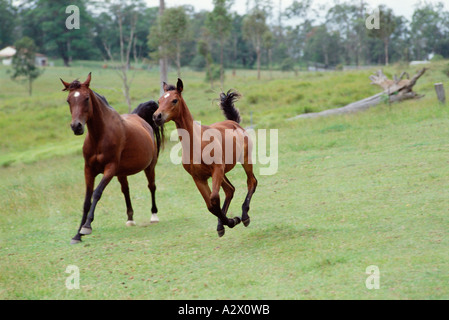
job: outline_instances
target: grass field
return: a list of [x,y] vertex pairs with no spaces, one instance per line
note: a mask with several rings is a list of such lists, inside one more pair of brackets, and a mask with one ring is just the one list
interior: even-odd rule
[[[157,195],[160,224],[150,224],[150,196],[143,173],[129,178],[137,228],[126,228],[126,210],[119,184],[115,179],[107,188],[97,208],[92,235],[84,237],[80,245],[69,244],[79,225],[84,191],[83,161],[80,149],[84,137],[74,137],[69,127],[70,115],[59,78],[69,81],[79,77],[82,81],[92,70],[92,88],[107,97],[112,106],[122,113],[127,111],[120,89],[120,82],[114,71],[79,65],[73,68],[50,68],[35,82],[33,98],[27,96],[25,87],[10,81],[4,67],[0,67],[0,298],[5,299],[449,299],[449,253],[447,201],[449,186],[449,108],[436,102],[433,83],[447,80],[440,70],[442,63],[431,66],[415,87],[416,92],[427,95],[422,99],[395,105],[382,105],[362,113],[328,118],[290,121],[286,119],[303,112],[317,111],[340,106],[376,93],[378,89],[369,85],[368,76],[376,70],[327,73],[302,73],[297,77],[288,73],[276,73],[257,82],[254,71],[239,71],[236,77],[227,74],[225,87],[238,89],[245,96],[237,105],[241,111],[244,126],[249,126],[251,111],[256,129],[279,129],[279,168],[275,175],[259,176],[259,165],[254,169],[260,183],[251,203],[251,226],[227,229],[223,239],[216,236],[216,218],[209,213],[191,178],[180,165],[172,165],[169,155],[173,142],[167,144],[156,169]],[[185,99],[195,118],[205,124],[222,120],[223,116],[212,100],[218,97],[219,89],[211,90],[201,74],[186,70],[183,75]],[[158,72],[154,71],[137,71],[131,92],[134,104],[158,97]],[[241,215],[240,208],[246,193],[246,177],[242,168],[237,167],[227,176],[237,189],[228,215]],[[69,274],[65,272],[69,265],[78,266],[80,273],[80,290],[67,290],[65,283]],[[367,290],[365,268],[376,265],[380,272],[380,289]],[[384,70],[390,75],[404,71],[399,65]],[[176,76],[170,73],[170,81],[175,82]],[[407,68],[411,75],[417,68]]]

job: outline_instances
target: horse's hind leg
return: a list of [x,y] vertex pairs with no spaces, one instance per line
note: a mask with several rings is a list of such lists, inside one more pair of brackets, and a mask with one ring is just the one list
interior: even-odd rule
[[118,180],[121,185],[121,190],[125,198],[128,219],[126,223],[127,226],[134,226],[136,225],[133,219],[133,213],[134,213],[131,202],[129,190],[129,186],[128,181],[126,176],[117,176]]
[[248,214],[248,212],[250,208],[250,203],[252,196],[254,193],[256,189],[257,185],[257,180],[254,175],[253,172],[253,165],[248,163],[246,163],[242,164],[247,176],[247,180],[248,192],[245,199],[244,203],[242,205],[242,221],[245,227],[247,227],[250,223],[250,218]]
[[[222,183],[221,186],[225,193],[225,200],[223,204],[222,211],[224,215],[226,215],[231,201],[233,197],[234,196],[235,188],[231,183],[225,175]],[[222,222],[219,218],[218,221],[217,230],[219,234],[224,235],[225,230]]]
[[158,223],[159,219],[157,215],[158,210],[156,205],[155,192],[156,194],[155,175],[155,162],[153,165],[153,163],[146,169],[145,170],[145,174],[147,178],[148,182],[148,187],[151,193],[152,199],[152,206],[151,210],[152,212],[152,216],[150,222],[153,223]]

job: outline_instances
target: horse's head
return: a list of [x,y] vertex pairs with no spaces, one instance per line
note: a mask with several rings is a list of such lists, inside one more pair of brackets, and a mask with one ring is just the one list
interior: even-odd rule
[[75,135],[82,135],[84,132],[84,128],[86,123],[92,114],[92,104],[90,100],[90,91],[89,87],[91,79],[91,73],[89,73],[87,79],[84,83],[80,83],[77,79],[71,83],[68,83],[60,79],[64,86],[63,91],[69,91],[67,99],[68,104],[69,104],[72,117],[71,127]]
[[153,117],[154,122],[159,126],[171,120],[178,118],[181,104],[184,101],[181,94],[183,90],[183,84],[182,80],[178,78],[177,86],[175,87],[164,82],[163,85],[164,93],[158,101],[160,107],[154,112]]

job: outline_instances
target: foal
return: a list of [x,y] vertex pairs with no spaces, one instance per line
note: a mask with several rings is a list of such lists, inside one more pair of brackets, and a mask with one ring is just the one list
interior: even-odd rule
[[[92,230],[91,224],[94,219],[95,208],[105,188],[114,176],[118,178],[126,203],[128,220],[126,225],[131,226],[135,225],[129,191],[127,176],[135,174],[143,170],[147,178],[152,197],[152,215],[151,222],[158,222],[157,211],[155,200],[155,168],[160,148],[163,143],[163,127],[159,127],[154,124],[152,116],[158,105],[153,101],[142,104],[131,114],[121,115],[109,106],[105,98],[90,89],[91,73],[83,84],[76,80],[69,84],[60,79],[64,86],[63,91],[69,91],[67,100],[72,116],[71,127],[75,135],[82,135],[86,124],[88,129],[83,148],[83,154],[85,161],[84,171],[86,188],[82,221],[77,233],[71,240],[72,244],[81,242],[81,236],[91,234]],[[104,175],[94,191],[94,183],[95,177],[100,174]]]
[[[243,221],[244,226],[249,226],[250,218],[248,214],[251,198],[256,189],[257,181],[253,173],[253,168],[251,157],[252,142],[243,128],[239,125],[240,119],[240,114],[234,106],[234,101],[241,96],[237,92],[229,91],[220,95],[220,106],[228,120],[207,126],[201,125],[195,122],[182,96],[183,82],[179,78],[176,87],[163,83],[164,93],[159,100],[159,107],[153,116],[155,123],[160,126],[171,120],[175,122],[181,140],[183,164],[184,169],[192,176],[197,187],[204,199],[209,211],[218,218],[217,232],[220,237],[225,233],[224,224],[231,228]],[[225,174],[236,166],[237,161],[241,162],[247,176],[248,193],[242,207],[242,217],[227,218],[226,214],[230,203],[233,197],[235,189]],[[205,162],[201,155],[212,147],[213,151],[208,153],[215,159],[212,163],[209,161]],[[221,209],[219,193],[220,187],[224,190],[225,200]],[[211,134],[214,138],[212,142],[208,142],[206,137]],[[212,192],[208,184],[208,180],[212,176]],[[200,146],[196,151],[194,146]]]

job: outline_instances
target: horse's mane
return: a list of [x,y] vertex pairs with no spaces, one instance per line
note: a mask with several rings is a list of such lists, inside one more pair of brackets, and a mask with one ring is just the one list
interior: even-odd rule
[[136,114],[142,118],[152,127],[154,136],[156,140],[158,155],[162,146],[163,147],[165,141],[164,130],[164,125],[159,126],[154,122],[153,117],[154,112],[158,109],[159,105],[155,101],[151,100],[144,103],[139,104],[137,108],[132,111],[132,114]]
[[115,109],[111,106],[110,106],[106,98],[104,97],[106,96],[101,95],[96,92],[92,90],[92,91],[95,95],[98,98],[108,107],[112,109]]

